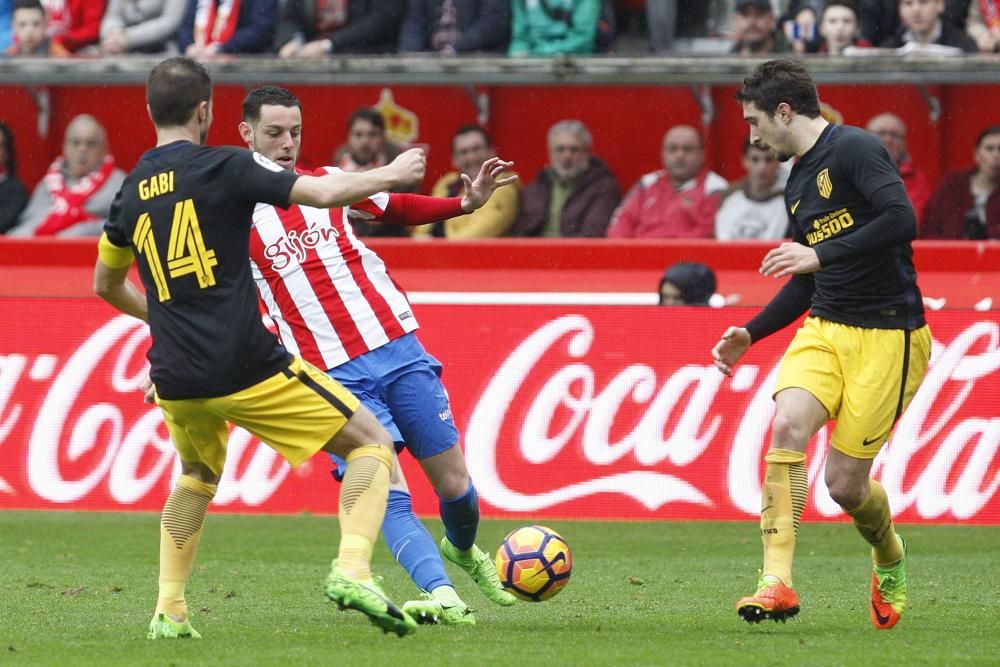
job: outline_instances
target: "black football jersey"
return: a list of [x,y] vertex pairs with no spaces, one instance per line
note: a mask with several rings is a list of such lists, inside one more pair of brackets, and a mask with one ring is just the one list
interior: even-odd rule
[[171,400],[220,396],[242,390],[282,370],[290,361],[290,355],[263,325],[249,263],[249,239],[252,212],[257,201],[288,207],[290,192],[297,176],[255,153],[235,147],[207,147],[180,140],[145,152],[116,195],[105,229],[109,242],[120,247],[132,246],[147,297],[152,343],[149,355],[152,377],[160,397]]
[[[910,242],[892,241],[880,233],[861,232],[878,217],[880,225],[894,223],[872,205],[873,194],[886,186],[902,182],[897,167],[878,138],[858,128],[831,124],[823,132],[814,146],[799,159],[791,171],[785,191],[785,198],[795,241],[815,248],[822,268],[813,275],[812,314],[840,323],[869,328],[913,330],[924,325],[923,302],[917,283]],[[899,187],[900,196],[905,198],[905,191]]]

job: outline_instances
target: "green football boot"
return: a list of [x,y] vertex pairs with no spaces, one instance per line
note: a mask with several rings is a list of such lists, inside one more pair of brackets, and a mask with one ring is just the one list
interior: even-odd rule
[[468,551],[461,551],[450,542],[447,537],[443,537],[440,546],[442,554],[446,559],[455,564],[465,571],[477,585],[484,595],[493,602],[502,606],[510,606],[515,604],[516,598],[504,589],[501,583],[493,560],[474,543]]
[[340,609],[352,609],[363,612],[373,624],[383,629],[386,633],[393,632],[401,637],[414,632],[417,628],[417,622],[398,607],[386,596],[381,587],[374,579],[362,580],[356,579],[338,570],[334,561],[325,585],[325,592],[328,599],[336,603]]
[[189,619],[179,622],[174,620],[170,615],[163,613],[159,613],[150,621],[147,638],[152,640],[159,639],[201,639],[201,634],[191,626]]
[[421,624],[464,625],[476,625],[476,620],[472,610],[463,602],[459,599],[457,604],[450,604],[446,605],[444,601],[435,598],[430,594],[425,592],[421,594],[421,599],[408,601],[403,604],[401,609]]

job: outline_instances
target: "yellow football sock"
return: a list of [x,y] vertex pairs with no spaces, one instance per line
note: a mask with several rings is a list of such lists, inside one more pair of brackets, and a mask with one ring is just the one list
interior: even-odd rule
[[361,446],[349,452],[345,458],[347,465],[340,494],[339,507],[339,519],[341,530],[341,537],[337,562],[338,569],[355,578],[366,579],[371,578],[370,563],[372,552],[385,512],[393,458],[391,449],[375,444]]
[[777,579],[790,587],[792,583],[791,570],[798,527],[807,496],[807,476],[804,453],[780,449],[770,449],[765,458],[767,465],[762,492],[762,505],[760,523],[764,554],[763,576]]
[[879,482],[870,479],[870,492],[867,498],[857,507],[846,512],[851,516],[858,531],[873,548],[873,558],[876,564],[882,566],[893,565],[902,559],[903,551],[894,529],[886,492]]
[[204,483],[186,475],[181,475],[166,502],[161,517],[159,591],[156,614],[165,613],[180,619],[186,618],[187,614],[185,595],[186,582],[190,576],[200,540],[204,520],[208,505],[216,493],[217,485]]

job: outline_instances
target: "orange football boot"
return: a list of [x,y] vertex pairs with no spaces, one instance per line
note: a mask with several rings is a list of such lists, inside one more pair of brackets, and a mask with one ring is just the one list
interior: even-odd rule
[[799,598],[793,589],[780,582],[769,583],[762,578],[758,582],[758,589],[752,596],[744,597],[737,602],[736,606],[739,616],[749,623],[758,623],[763,620],[770,619],[784,622],[793,617],[799,612],[800,606]]

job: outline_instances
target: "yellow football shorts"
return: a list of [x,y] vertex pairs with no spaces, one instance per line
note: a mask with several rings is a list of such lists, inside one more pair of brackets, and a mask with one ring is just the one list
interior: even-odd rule
[[203,463],[220,476],[225,463],[228,438],[228,421],[243,428],[273,448],[294,467],[310,458],[341,430],[360,405],[360,401],[327,374],[296,356],[286,369],[246,389],[220,397],[178,400],[157,399],[173,442],[182,460],[189,463]]
[[864,328],[837,323],[817,317],[808,317],[796,334],[781,362],[775,392],[794,387],[807,390],[823,404],[836,424],[830,441],[834,448],[850,456],[861,459],[873,459],[888,439],[895,424],[914,396],[926,373],[931,351],[931,336],[928,326],[912,331]]

